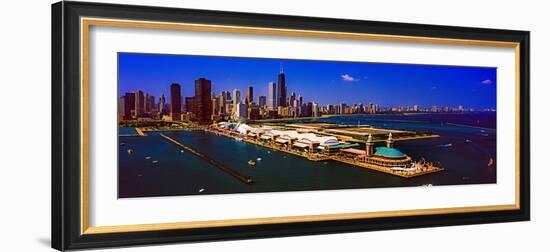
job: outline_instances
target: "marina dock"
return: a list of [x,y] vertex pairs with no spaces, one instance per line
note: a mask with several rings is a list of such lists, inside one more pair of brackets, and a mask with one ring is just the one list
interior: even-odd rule
[[243,175],[233,169],[230,168],[220,162],[213,159],[200,152],[189,147],[176,140],[161,133],[160,136],[175,144],[194,155],[206,161],[212,165],[232,176],[242,182],[246,184],[250,184],[254,183],[253,179],[249,176]]
[[241,138],[222,131],[218,131],[209,129],[204,130],[217,135],[221,135],[230,138],[234,139],[238,139],[244,142],[264,147],[275,151],[279,151],[294,155],[300,157],[305,158],[311,161],[326,161],[330,160],[344,163],[352,165],[356,167],[368,169],[392,175],[398,176],[404,178],[410,178],[428,174],[443,171],[444,168],[432,166],[429,170],[418,171],[416,172],[401,172],[395,171],[386,167],[379,166],[374,164],[363,162],[340,156],[332,155],[318,155],[295,151],[269,143],[263,143],[257,140],[249,139],[245,137]]
[[138,136],[147,136],[146,132],[145,134],[144,131],[140,128],[135,128],[136,132]]
[[431,169],[433,170],[423,171],[411,174],[405,173],[400,173],[392,172],[386,168],[372,164],[357,161],[339,157],[331,157],[331,159],[337,161],[364,168],[386,173],[389,174],[394,175],[405,178],[410,178],[426,174],[438,172],[444,170],[443,168],[435,167]]

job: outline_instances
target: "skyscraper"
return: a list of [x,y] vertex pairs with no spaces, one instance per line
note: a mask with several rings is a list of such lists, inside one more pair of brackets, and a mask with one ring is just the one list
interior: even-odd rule
[[158,110],[161,115],[165,113],[166,100],[164,95],[163,93],[159,99],[159,106]]
[[242,122],[246,121],[248,114],[248,108],[247,104],[243,103],[238,103],[236,106],[236,111],[233,119],[236,121]]
[[125,93],[124,100],[124,114],[123,119],[126,120],[131,120],[132,118],[133,111],[135,111],[135,93]]
[[240,101],[240,92],[239,90],[235,88],[233,91],[232,97],[233,99],[233,105],[236,106]]
[[145,103],[144,108],[145,106],[145,112],[146,114],[150,114],[152,108],[150,106],[150,97],[148,93],[145,93]]
[[150,115],[152,115],[152,113],[155,109],[155,97],[151,95],[147,94],[145,99],[146,113]]
[[181,120],[181,88],[179,84],[177,83],[173,83],[170,87],[170,116],[173,121],[177,121]]
[[120,96],[118,100],[118,119],[119,121],[124,120],[124,112],[125,114],[124,104],[125,96]]
[[207,124],[211,122],[212,110],[211,86],[211,81],[204,78],[200,78],[195,81],[195,101],[194,101],[196,109],[196,118],[200,124]]
[[193,96],[191,97],[185,97],[185,111],[189,113],[195,113],[194,108],[194,103],[195,97]]
[[212,115],[213,115],[217,116],[219,113],[219,104],[218,106],[219,99],[215,97],[211,99]]
[[249,105],[253,103],[254,99],[253,92],[253,88],[252,86],[248,86],[247,90],[246,99],[245,101],[247,105],[248,103]]
[[312,116],[315,117],[319,117],[320,115],[319,111],[319,107],[317,103],[313,102],[312,107]]
[[285,75],[282,68],[281,67],[281,71],[278,76],[277,96],[277,106],[286,107],[287,100],[286,95],[286,86]]
[[218,106],[218,114],[223,114],[225,113],[226,97],[223,90],[222,94],[219,95],[217,104]]
[[262,108],[267,104],[267,100],[266,96],[259,96],[258,99],[258,103],[260,108]]
[[135,92],[135,117],[138,118],[143,116],[145,112],[145,100],[144,93],[140,90],[139,90]]
[[276,110],[277,108],[277,100],[276,83],[274,82],[269,82],[268,87],[268,95],[267,100],[268,98],[267,104],[269,109],[272,110]]

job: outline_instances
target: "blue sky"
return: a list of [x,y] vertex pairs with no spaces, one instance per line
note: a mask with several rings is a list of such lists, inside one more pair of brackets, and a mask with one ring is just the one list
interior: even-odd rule
[[203,77],[212,80],[212,89],[217,95],[222,91],[230,91],[237,87],[241,92],[241,97],[244,97],[245,88],[250,85],[254,87],[254,98],[257,103],[258,95],[267,95],[268,82],[277,80],[277,75],[282,64],[286,77],[288,96],[293,91],[302,95],[305,101],[314,101],[322,105],[342,103],[355,104],[361,103],[366,104],[372,102],[384,107],[419,105],[423,107],[440,106],[455,106],[462,105],[468,108],[496,108],[496,68],[400,64],[356,62],[323,61],[199,56],[119,53],[118,58],[119,95],[140,89],[158,98],[163,92],[169,100],[169,85],[174,82],[181,84],[183,96],[194,96],[194,80]]

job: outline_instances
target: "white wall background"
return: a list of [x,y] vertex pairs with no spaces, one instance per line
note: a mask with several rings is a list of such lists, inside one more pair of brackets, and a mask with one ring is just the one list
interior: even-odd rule
[[[550,55],[550,26],[548,22],[548,7],[545,1],[486,1],[464,0],[451,2],[434,0],[368,1],[341,0],[337,1],[305,1],[288,0],[266,1],[242,0],[220,1],[194,0],[119,0],[115,2],[176,6],[190,8],[343,18],[497,28],[531,30],[531,34],[532,162],[532,221],[528,222],[402,230],[253,240],[137,247],[106,250],[125,251],[209,251],[215,250],[234,251],[296,251],[300,250],[333,251],[337,250],[354,251],[404,250],[409,251],[547,251],[549,246],[546,240],[550,221],[550,184],[546,181],[550,176],[549,168],[545,159],[545,143],[550,141],[547,133],[550,83],[546,58]],[[50,0],[6,1],[0,10],[0,109],[1,113],[0,130],[2,134],[0,138],[0,251],[48,251],[50,238],[50,123]],[[16,121],[20,118],[31,119],[22,123]]]

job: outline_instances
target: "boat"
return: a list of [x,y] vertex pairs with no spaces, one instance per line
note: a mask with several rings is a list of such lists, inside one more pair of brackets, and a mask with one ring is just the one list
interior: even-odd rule
[[127,150],[128,155],[129,154],[131,154],[135,151],[134,150],[130,148],[130,149]]
[[259,157],[255,160],[260,161],[263,159]]
[[202,188],[201,189],[200,188],[198,192],[201,193],[206,189]]
[[152,159],[150,158],[152,157],[148,156],[144,158],[147,160]]
[[184,150],[180,150],[180,153],[184,153]]
[[452,143],[447,144],[439,145],[439,147],[445,147],[443,148],[452,147]]
[[153,160],[152,163],[155,164],[159,162],[158,160]]
[[473,142],[469,139],[466,139],[465,141],[466,143],[470,143]]
[[249,160],[248,163],[248,165],[253,166],[255,165],[255,162],[253,160]]

